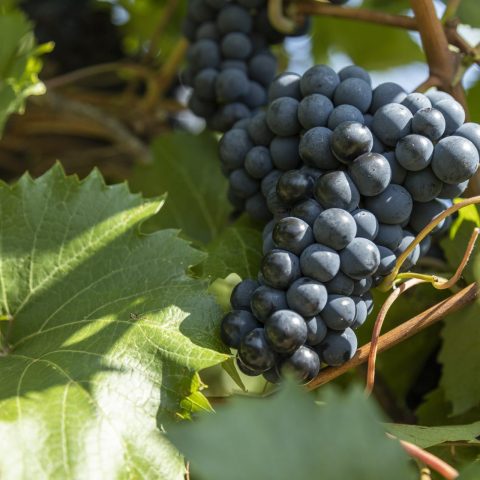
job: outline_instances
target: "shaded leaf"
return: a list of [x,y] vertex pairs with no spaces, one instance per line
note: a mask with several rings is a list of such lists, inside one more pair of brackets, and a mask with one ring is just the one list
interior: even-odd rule
[[415,444],[422,448],[428,448],[445,442],[466,441],[464,442],[480,443],[477,438],[480,434],[480,422],[476,422],[468,425],[441,426],[431,427],[416,425],[388,424],[387,427],[392,434],[401,439]]
[[408,458],[396,442],[387,439],[379,422],[376,409],[357,388],[344,395],[330,389],[323,392],[324,405],[317,406],[314,397],[289,384],[277,395],[263,399],[235,399],[228,405],[219,407],[215,415],[203,415],[194,423],[174,426],[168,435],[190,461],[198,478],[213,480],[228,478],[232,480],[249,478],[281,480],[323,478],[331,480],[344,480],[351,477],[357,480],[405,480],[417,478],[410,468]]
[[231,209],[226,196],[227,182],[221,173],[217,150],[217,143],[213,135],[206,133],[197,136],[182,132],[163,134],[153,143],[154,164],[145,166],[137,166],[131,182],[132,188],[148,196],[155,196],[167,192],[167,199],[162,215],[149,222],[149,228],[153,229],[173,227],[181,229],[189,237],[200,242],[206,243],[217,237],[226,224]]
[[76,177],[66,177],[58,165],[37,180],[25,176],[13,186],[0,185],[0,314],[13,317],[10,327],[0,322],[3,354],[0,358],[0,470],[2,479],[37,478],[62,479],[97,478],[101,471],[102,478],[182,479],[184,470],[182,458],[156,425],[175,415],[186,417],[195,411],[209,409],[209,404],[198,390],[201,386],[197,371],[225,360],[217,333],[220,311],[206,291],[207,285],[186,275],[188,267],[202,260],[203,254],[193,249],[171,229],[144,236],[139,231],[139,225],[158,211],[162,204],[162,199],[143,200],[139,195],[132,195],[125,184],[107,187],[97,170],[80,183]]

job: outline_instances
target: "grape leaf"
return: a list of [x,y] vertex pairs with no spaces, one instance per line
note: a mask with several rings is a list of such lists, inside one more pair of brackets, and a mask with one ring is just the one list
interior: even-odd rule
[[214,279],[219,278],[224,278],[234,272],[242,278],[256,278],[260,268],[260,263],[262,256],[262,235],[259,230],[239,223],[226,228],[222,232],[214,241],[207,245],[206,249],[208,256],[206,260],[201,266],[204,275]]
[[205,133],[197,136],[182,132],[163,135],[153,143],[154,164],[146,166],[138,166],[130,182],[133,189],[142,191],[145,195],[154,196],[168,192],[167,201],[161,216],[148,223],[155,229],[172,227],[182,229],[185,234],[191,238],[204,243],[216,238],[227,222],[231,208],[226,200],[227,182],[220,172],[220,164],[217,151],[218,145],[213,135]]
[[38,74],[42,68],[42,64],[39,58],[41,54],[49,52],[53,48],[53,44],[46,44],[36,48],[31,24],[26,19],[20,12],[12,11],[0,15],[0,136],[7,119],[10,114],[23,111],[26,98],[31,95],[37,95],[45,93],[45,86],[38,78]]
[[354,389],[345,395],[329,389],[323,391],[325,404],[320,406],[314,402],[314,397],[291,385],[287,385],[281,392],[274,396],[262,399],[237,398],[224,407],[220,406],[215,415],[203,415],[194,423],[178,424],[171,429],[168,435],[190,461],[197,478],[212,480],[222,479],[237,480],[251,479],[299,480],[317,478],[333,480],[344,480],[348,478],[359,480],[406,480],[416,478],[414,471],[410,469],[408,458],[397,443],[387,439],[378,420],[377,409],[367,400],[359,389]]
[[480,461],[477,460],[476,462],[469,465],[464,469],[459,473],[461,473],[459,477],[458,476],[458,480],[478,480],[480,477]]
[[480,436],[480,422],[476,422],[468,425],[439,426],[431,427],[415,425],[392,424],[388,424],[387,428],[392,434],[401,439],[415,444],[422,448],[428,448],[445,442],[458,441],[463,441],[480,444],[476,437]]
[[171,229],[145,235],[140,233],[139,225],[158,211],[163,199],[144,200],[138,195],[131,195],[126,185],[106,186],[97,170],[81,182],[74,176],[66,177],[58,164],[36,181],[25,175],[14,186],[0,185],[0,311],[9,321],[0,323],[3,353],[0,357],[0,470],[2,479],[37,478],[59,479],[100,478],[182,479],[184,468],[182,458],[158,427],[170,416],[187,417],[192,412],[211,408],[199,390],[201,386],[197,371],[225,360],[217,331],[221,312],[206,291],[207,283],[186,276],[186,269],[202,260],[203,254],[193,249]]

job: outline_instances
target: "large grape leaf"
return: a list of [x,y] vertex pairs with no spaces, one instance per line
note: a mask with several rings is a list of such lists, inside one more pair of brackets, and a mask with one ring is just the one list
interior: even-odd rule
[[167,192],[169,201],[167,202],[162,215],[149,222],[154,228],[163,228],[170,227],[179,228],[192,239],[205,243],[215,238],[226,225],[231,208],[226,198],[227,182],[221,173],[218,155],[218,144],[213,135],[206,133],[199,135],[194,135],[183,132],[164,134],[153,143],[154,164],[146,166],[138,166],[131,180],[132,188],[142,191],[146,195],[155,196]]
[[343,394],[328,388],[321,397],[325,403],[320,406],[315,402],[315,397],[289,385],[276,395],[265,399],[237,398],[224,407],[219,407],[215,415],[203,415],[194,423],[179,424],[170,430],[169,436],[191,462],[191,467],[197,478],[205,480],[242,480],[247,479],[304,480],[318,478],[333,480],[353,479],[358,480],[405,480],[417,478],[409,464],[408,458],[397,442],[387,439],[380,423],[377,410],[358,388]]
[[51,50],[52,44],[47,44],[40,47],[35,47],[35,41],[31,25],[21,13],[12,11],[8,13],[0,13],[0,137],[9,114],[16,112],[20,112],[24,109],[25,99],[30,95],[36,95],[44,93],[45,89],[43,83],[39,81],[38,74],[42,66],[39,55]]
[[96,170],[81,183],[76,177],[66,177],[58,165],[36,181],[25,175],[12,187],[0,183],[0,298],[2,345],[0,361],[0,473],[1,479],[179,479],[183,478],[183,460],[158,427],[170,416],[188,416],[190,412],[209,408],[209,404],[199,391],[200,383],[197,370],[216,364],[225,359],[217,333],[220,310],[206,292],[207,284],[187,276],[186,269],[202,260],[203,254],[193,249],[172,230],[164,230],[148,235],[140,234],[139,225],[158,211],[162,204],[162,199],[143,200],[139,195],[131,195],[126,185],[106,186]]

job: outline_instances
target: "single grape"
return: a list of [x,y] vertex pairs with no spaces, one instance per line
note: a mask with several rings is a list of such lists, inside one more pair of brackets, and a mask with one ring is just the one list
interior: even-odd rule
[[332,154],[330,147],[332,132],[330,129],[323,127],[316,127],[309,130],[301,137],[298,149],[300,156],[307,165],[313,166],[322,169],[337,169],[340,164],[336,158]]
[[246,94],[242,97],[242,101],[251,109],[254,110],[266,104],[267,102],[267,96],[266,91],[264,87],[258,83],[250,80],[249,84],[249,88]]
[[244,364],[238,355],[237,354],[236,363],[237,367],[239,371],[245,375],[253,377],[261,375],[263,373],[263,369],[254,369],[250,368],[245,365]]
[[372,279],[371,277],[367,277],[360,280],[357,280],[354,282],[353,295],[358,296],[362,296],[362,297],[371,289],[372,285]]
[[373,145],[373,139],[372,134],[369,129],[362,124],[357,122],[343,122],[333,130],[331,141],[331,149],[336,158],[343,163],[349,164],[349,163],[362,154],[370,152]]
[[398,162],[393,151],[383,152],[383,155],[387,160],[389,162],[392,176],[391,183],[398,184],[402,184],[406,177],[407,172]]
[[198,73],[194,78],[193,87],[196,95],[201,99],[209,101],[214,101],[216,97],[215,85],[217,80],[218,74],[217,70],[212,68],[205,68]]
[[249,176],[247,172],[243,169],[237,169],[230,174],[229,179],[230,185],[234,193],[240,197],[245,199],[251,196],[257,192],[259,187],[258,181]]
[[220,334],[223,342],[228,346],[232,348],[238,348],[243,338],[251,331],[261,326],[261,325],[251,313],[245,310],[234,310],[226,315],[221,322]]
[[250,305],[252,312],[259,321],[264,322],[276,311],[288,308],[285,292],[263,285],[255,290],[252,295]]
[[371,113],[374,114],[382,107],[388,104],[395,103],[400,103],[404,100],[407,95],[404,90],[401,86],[395,83],[391,82],[387,82],[379,85],[373,90],[372,100],[370,108]]
[[385,190],[390,183],[391,177],[391,172],[390,165],[386,158],[382,155],[377,153],[367,153],[357,157],[350,165],[348,169],[350,176],[360,192],[364,196],[374,196],[379,194]]
[[231,32],[224,36],[222,40],[220,45],[222,54],[225,58],[230,59],[243,60],[247,59],[250,55],[252,51],[252,45],[247,35],[243,33],[237,32]]
[[445,132],[446,126],[446,122],[444,117],[440,111],[434,108],[424,108],[415,113],[412,120],[412,130],[414,133],[422,135],[428,138],[433,142],[435,142],[439,140]]
[[245,203],[245,211],[252,219],[260,221],[267,221],[273,216],[269,209],[265,197],[259,192],[258,192],[247,199]]
[[247,93],[249,88],[249,81],[245,73],[240,70],[231,68],[221,71],[218,75],[216,85],[216,90],[217,100],[222,103],[226,103],[233,102]]
[[434,148],[432,142],[426,137],[416,134],[410,134],[399,140],[395,149],[395,156],[397,160],[406,170],[413,171],[419,171],[425,169],[431,162]]
[[357,225],[354,219],[350,213],[343,209],[337,208],[330,208],[320,213],[313,225],[313,233],[316,241],[321,244],[325,245],[336,250],[340,250],[346,247],[355,237],[357,233]]
[[332,294],[328,296],[328,300],[322,312],[322,318],[329,329],[336,330],[343,330],[351,326],[354,321],[356,311],[355,304],[351,297]]
[[326,282],[334,278],[338,272],[340,267],[340,258],[336,251],[323,245],[317,244],[312,244],[304,250],[300,257],[300,265],[303,274],[321,282]]
[[273,132],[270,130],[266,121],[266,114],[263,110],[254,115],[251,119],[247,121],[247,131],[249,136],[255,145],[265,146],[269,146],[270,142],[273,140],[274,136]]
[[335,107],[331,113],[328,119],[328,129],[334,130],[337,126],[346,121],[351,121],[360,123],[364,124],[364,118],[361,111],[353,105],[342,104]]
[[403,233],[401,225],[394,225],[384,224],[380,223],[377,235],[375,239],[375,244],[383,246],[389,248],[390,250],[394,250],[398,247],[403,237]]
[[304,317],[312,317],[319,314],[323,309],[327,301],[327,290],[323,284],[306,277],[302,277],[294,282],[289,288],[287,292],[287,301],[289,308],[293,310]]
[[258,282],[254,280],[250,279],[245,279],[237,284],[233,290],[230,298],[230,302],[233,309],[238,310],[250,310],[250,306],[251,298],[254,292],[259,286]]
[[371,241],[364,238],[356,238],[340,252],[340,267],[343,273],[356,280],[359,280],[367,276],[373,275],[378,269],[380,262],[380,254],[376,245]]
[[408,220],[412,212],[413,204],[412,198],[406,189],[399,185],[394,184],[390,184],[382,193],[374,197],[367,197],[365,200],[365,207],[374,214],[380,223],[391,224],[389,225],[401,224]]
[[286,171],[296,169],[301,162],[299,155],[299,140],[298,136],[286,137],[281,137],[277,136],[270,142],[270,151],[274,165],[280,170]]
[[292,170],[285,173],[279,178],[276,189],[278,195],[281,200],[287,204],[292,205],[302,200],[309,198],[311,195],[313,187],[313,181],[310,176],[298,170]]
[[311,346],[317,345],[323,341],[326,336],[328,331],[327,327],[325,323],[321,317],[317,315],[317,316],[311,318],[306,320],[307,330],[307,344]]
[[360,199],[360,195],[352,179],[344,171],[333,171],[321,176],[316,182],[314,188],[315,197],[324,208],[341,208],[348,211],[353,211],[358,207]]
[[307,383],[314,379],[318,374],[320,370],[320,360],[318,354],[314,351],[306,346],[301,346],[289,357],[283,361],[280,368],[282,376],[287,376],[292,375],[297,380],[302,383]]
[[300,132],[301,126],[298,120],[298,111],[299,103],[297,100],[290,97],[279,97],[269,104],[267,112],[267,122],[270,129],[277,135],[286,137],[296,135]]
[[217,27],[214,22],[206,22],[199,26],[199,27],[196,31],[195,39],[198,40],[205,39],[209,39],[215,41],[219,41],[220,35]]
[[283,97],[289,97],[293,98],[297,100],[301,100],[302,96],[300,90],[300,75],[293,73],[289,72],[285,72],[277,76],[271,83],[269,87],[268,94],[268,98],[269,102],[273,102],[275,99]]
[[357,348],[357,339],[354,331],[350,328],[346,328],[343,332],[329,331],[326,337],[316,348],[321,360],[330,366],[340,366],[349,360],[352,359],[356,352]]
[[372,102],[372,90],[370,84],[360,78],[350,77],[340,82],[335,91],[334,96],[334,101],[335,105],[347,104],[352,105],[359,109],[363,113],[367,112]]
[[477,170],[479,162],[479,153],[474,144],[468,139],[458,136],[450,136],[439,141],[435,147],[432,162],[432,168],[436,176],[445,183],[452,184],[457,184],[470,179]]
[[219,66],[221,59],[220,50],[218,45],[214,40],[202,39],[194,43],[190,48],[190,55],[192,67],[197,71],[207,68],[216,68]]
[[341,295],[348,296],[352,294],[354,289],[354,281],[349,277],[343,274],[340,270],[335,277],[331,280],[325,283],[325,286],[330,294],[337,294]]
[[332,98],[335,91],[340,82],[340,80],[337,74],[333,69],[326,65],[315,65],[306,71],[300,79],[300,89],[303,96],[306,96],[314,93],[318,93],[326,96]]
[[365,238],[372,241],[376,238],[379,228],[379,224],[377,219],[374,214],[364,209],[359,209],[352,212],[352,216],[355,222],[357,227],[356,232],[357,237]]
[[281,249],[289,251],[299,256],[307,246],[312,244],[314,240],[312,229],[307,223],[300,219],[295,217],[285,217],[277,222],[272,233],[272,238],[275,244]]
[[253,146],[253,144],[248,134],[245,130],[235,128],[235,129],[230,130],[223,135],[219,143],[219,152],[221,161],[227,168],[231,170],[239,168],[243,166],[244,160],[246,155]]
[[330,99],[324,95],[318,94],[312,94],[303,98],[300,103],[298,109],[298,118],[303,128],[308,129],[321,126],[326,126],[330,115],[334,107]]
[[[367,71],[360,67],[356,65],[349,65],[340,70],[338,73],[340,80],[343,81],[349,78],[359,78],[366,82],[367,84],[371,86],[371,78]],[[345,3],[347,2],[342,2]]]
[[249,76],[252,80],[256,81],[266,88],[268,87],[273,80],[277,69],[277,60],[270,52],[261,52],[254,55],[248,62],[248,70]]
[[447,93],[442,91],[436,90],[431,90],[424,94],[428,97],[434,107],[439,101],[446,100],[453,100],[453,97]]
[[411,112],[414,116],[419,110],[426,108],[431,108],[432,104],[426,95],[416,92],[414,92],[407,95],[403,100],[401,104],[407,107]]
[[240,120],[245,118],[250,117],[251,113],[247,106],[242,103],[238,102],[234,102],[223,106],[217,113],[215,117],[214,127],[210,127],[212,130],[225,131],[229,130],[234,124]]
[[439,194],[438,193],[438,198],[443,199],[451,199],[459,197],[462,195],[468,186],[469,181],[467,180],[457,184],[443,184],[442,188]]
[[200,117],[207,118],[211,116],[215,113],[216,107],[215,103],[201,99],[193,93],[189,100],[188,105],[189,109],[196,115]]
[[[447,208],[441,200],[435,199],[431,201],[423,203],[415,203],[410,220],[409,225],[415,233],[418,233]],[[441,220],[443,221],[433,229],[431,233],[434,233],[441,229],[445,220]]]
[[255,146],[249,151],[245,157],[245,169],[251,177],[258,179],[262,179],[264,177],[273,169],[273,165],[269,149],[264,146]]
[[292,353],[306,342],[307,338],[307,326],[302,316],[291,310],[278,310],[269,317],[265,323],[265,335],[268,342],[271,346],[273,350],[279,353],[286,354]]
[[222,8],[217,17],[217,26],[220,32],[225,35],[231,32],[240,32],[248,35],[252,29],[253,23],[250,13],[244,8],[234,4],[229,4]]
[[264,328],[256,328],[248,333],[243,339],[239,347],[238,355],[243,364],[250,369],[258,371],[267,371],[275,365],[276,355],[267,342]]
[[393,251],[383,246],[378,245],[377,247],[380,254],[380,263],[377,272],[378,275],[385,276],[392,272],[395,266],[396,260],[397,258]]
[[390,103],[379,108],[374,115],[372,128],[375,135],[379,138],[381,142],[388,146],[395,146],[398,140],[409,134],[411,130],[412,114],[408,108],[402,105],[394,103]]
[[295,206],[291,211],[291,215],[299,218],[303,220],[312,226],[317,218],[323,210],[320,204],[313,199],[308,199],[304,201],[295,205]]
[[467,139],[471,141],[480,152],[480,125],[476,123],[466,123],[456,130],[454,135],[462,137]]
[[355,315],[354,320],[350,328],[354,330],[358,329],[358,328],[364,324],[368,316],[368,311],[367,306],[365,302],[362,298],[357,296],[351,297],[355,304]]
[[286,289],[297,279],[301,276],[300,267],[300,262],[297,256],[287,251],[277,249],[271,251],[263,257],[261,265],[261,270],[266,284],[274,288],[281,289]]
[[445,135],[449,135],[456,131],[465,121],[465,111],[460,103],[452,99],[445,99],[440,101],[435,104],[435,108],[440,111],[445,119],[446,125],[445,131]]
[[417,202],[428,202],[439,196],[444,184],[436,177],[431,168],[429,167],[423,170],[415,172],[409,172],[404,182],[404,186],[410,194],[413,200]]

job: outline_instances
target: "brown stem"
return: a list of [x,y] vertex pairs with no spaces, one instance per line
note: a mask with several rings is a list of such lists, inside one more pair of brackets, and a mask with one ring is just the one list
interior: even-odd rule
[[[389,349],[417,333],[432,325],[442,319],[446,316],[459,310],[465,306],[473,302],[478,296],[478,287],[476,283],[472,283],[457,293],[433,306],[422,313],[408,320],[402,324],[383,335],[379,338],[378,349],[379,353]],[[312,390],[338,377],[350,369],[367,362],[371,347],[370,343],[359,348],[354,357],[343,365],[339,367],[329,367],[322,369],[317,377],[308,384],[307,388]]]
[[307,15],[319,15],[339,18],[350,19],[411,30],[417,30],[417,23],[415,18],[403,15],[398,15],[361,8],[351,8],[323,3],[316,1],[307,1],[303,0],[294,2],[289,8],[289,13],[295,13]]

